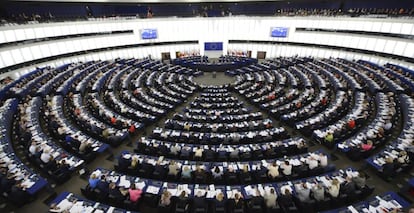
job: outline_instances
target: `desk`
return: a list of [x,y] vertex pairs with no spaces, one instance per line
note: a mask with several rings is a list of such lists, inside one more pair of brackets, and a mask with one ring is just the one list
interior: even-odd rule
[[72,210],[76,212],[73,208],[73,206],[77,206],[76,210],[81,210],[78,208],[82,208],[83,211],[92,212],[104,212],[129,213],[133,213],[132,211],[128,211],[124,209],[117,208],[112,206],[110,206],[82,198],[83,197],[65,191],[60,194],[54,199],[49,203],[49,205],[53,204],[57,204],[58,205],[63,201],[65,200],[70,202],[77,201],[70,207],[70,211],[68,208],[68,211],[72,212]]
[[350,206],[333,210],[325,211],[322,213],[342,213],[367,212],[365,211],[373,212],[377,212],[378,209],[387,209],[389,212],[394,206],[398,206],[401,208],[406,208],[410,206],[410,204],[394,192],[388,192],[381,195],[377,196],[373,198],[357,203]]
[[29,194],[33,195],[35,194],[47,185],[47,181],[31,170],[24,164],[20,160],[15,154],[11,141],[10,137],[11,133],[12,120],[14,115],[17,110],[18,103],[18,99],[8,99],[3,105],[0,109],[0,129],[3,129],[0,133],[0,138],[3,138],[0,142],[0,158],[9,161],[17,166],[8,171],[13,171],[13,173],[19,173],[21,178],[23,174],[23,176],[29,177],[24,180],[31,182],[32,185],[28,188],[26,190]]
[[49,183],[46,180],[40,177],[39,177],[37,181],[36,181],[34,185],[27,189],[26,190],[29,194],[33,195],[35,194],[46,186]]

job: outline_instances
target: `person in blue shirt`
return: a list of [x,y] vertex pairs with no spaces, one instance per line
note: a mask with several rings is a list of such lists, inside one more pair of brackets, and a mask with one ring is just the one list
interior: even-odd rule
[[187,166],[184,166],[182,171],[181,174],[181,178],[184,179],[190,179],[192,178],[191,174],[191,170],[190,170],[189,166],[185,165]]
[[100,180],[99,179],[95,173],[92,173],[90,177],[88,183],[89,181],[89,187],[93,189],[96,188]]

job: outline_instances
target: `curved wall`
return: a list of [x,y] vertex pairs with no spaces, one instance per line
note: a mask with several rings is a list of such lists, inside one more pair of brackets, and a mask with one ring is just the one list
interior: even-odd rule
[[[276,57],[282,55],[313,55],[315,51],[320,55],[326,57],[338,55],[351,55],[346,53],[337,54],[338,51],[327,50],[322,53],[320,48],[304,47],[286,48],[285,42],[301,43],[352,48],[386,53],[410,58],[414,58],[414,40],[402,38],[333,32],[335,30],[346,30],[387,33],[403,35],[414,35],[414,19],[392,19],[335,17],[224,17],[222,18],[171,18],[120,20],[110,20],[37,24],[6,26],[0,28],[0,44],[10,42],[22,41],[15,45],[6,45],[0,49],[0,69],[5,69],[13,65],[53,56],[71,53],[82,53],[89,50],[122,46],[168,42],[185,41],[198,41],[198,45],[191,44],[161,45],[147,46],[143,48],[137,47],[135,51],[123,54],[134,57],[150,54],[154,58],[161,58],[161,52],[169,52],[173,59],[176,51],[199,49],[200,53],[204,55],[203,42],[223,41],[223,54],[226,54],[228,49],[234,49],[251,50],[253,58],[257,55],[257,51],[267,51],[267,57]],[[120,34],[101,34],[94,36],[81,36],[73,38],[34,42],[24,42],[28,40],[60,36],[126,30],[132,30],[134,33]],[[270,38],[270,27],[289,27],[288,38]],[[158,38],[146,40],[140,39],[140,29],[153,28],[158,30]],[[230,40],[283,42],[278,45],[229,43]],[[296,31],[295,28],[311,28],[332,30],[332,32],[306,31]],[[118,52],[122,50],[112,50],[109,52]],[[111,53],[111,56],[120,55]]]

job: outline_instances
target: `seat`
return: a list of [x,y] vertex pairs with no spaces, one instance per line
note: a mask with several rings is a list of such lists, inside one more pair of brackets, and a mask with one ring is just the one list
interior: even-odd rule
[[187,203],[181,202],[179,202],[176,204],[175,213],[188,213],[189,211],[189,204]]
[[316,207],[316,201],[314,200],[310,200],[307,202],[301,202],[300,204],[300,208],[301,212],[317,212],[315,211]]
[[292,213],[299,213],[300,212],[298,208],[295,206],[290,206],[287,208],[287,212]]
[[127,200],[124,200],[123,203],[124,208],[130,210],[134,211],[138,211],[139,210],[138,205],[138,203],[131,202],[128,198]]
[[365,186],[362,190],[362,196],[363,198],[367,197],[371,194],[372,194],[375,189],[375,187]]
[[276,206],[275,208],[267,208],[266,213],[281,213],[282,212],[282,208],[281,210],[280,206]]
[[331,199],[330,197],[329,197],[325,198],[324,200],[320,201],[319,200],[316,204],[316,209],[319,211],[325,211],[332,208],[330,207]]
[[207,213],[208,211],[206,210],[209,210],[205,207],[198,207],[196,208],[195,208],[193,212],[196,213]]
[[215,207],[214,209],[214,213],[226,213],[226,211],[225,207]]
[[250,213],[263,213],[264,211],[264,209],[262,205],[256,204],[251,204],[253,205],[249,206],[248,211]]
[[167,206],[164,206],[158,205],[157,210],[158,213],[170,213],[171,211],[171,205]]

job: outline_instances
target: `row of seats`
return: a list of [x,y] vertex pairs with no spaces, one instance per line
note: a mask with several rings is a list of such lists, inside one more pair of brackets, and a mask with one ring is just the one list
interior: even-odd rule
[[[85,99],[107,106],[100,98],[110,88],[108,84],[119,84],[114,78],[118,80],[128,75],[133,64],[138,69],[154,70],[156,74],[151,76],[152,80],[145,82],[152,85],[152,94],[142,92],[146,98],[141,99],[141,104],[155,102],[164,106],[171,106],[166,110],[171,110],[173,105],[157,99],[157,95],[151,95],[162,92],[165,98],[187,89],[189,93],[195,88],[193,84],[176,71],[176,66],[170,73],[164,71],[170,67],[166,66],[161,70],[159,64],[146,59],[142,60],[131,59],[123,64],[119,61],[95,61],[83,63],[69,64],[55,69],[48,67],[38,69],[5,86],[1,91],[1,96],[4,107],[13,100],[14,109],[10,115],[16,117],[13,123],[11,118],[4,116],[10,122],[4,122],[8,127],[2,128],[13,132],[10,142],[17,142],[19,146],[23,147],[32,163],[40,167],[47,176],[60,183],[69,179],[71,174],[82,166],[84,162],[93,160],[95,155],[104,151],[108,148],[108,144],[117,145],[132,133],[131,126],[138,129],[144,125],[129,118],[120,116],[116,118],[123,124],[117,127],[111,120],[105,121],[104,115],[117,115],[112,108],[106,107],[102,117],[93,113],[88,106],[93,104],[84,105]],[[7,195],[15,182],[16,190],[25,187],[23,191],[30,190],[30,194],[35,194],[48,183],[39,176],[26,172],[24,177],[28,180],[21,186],[21,181],[13,182],[2,191]],[[13,172],[9,174],[6,170],[2,171],[5,180],[20,176],[19,168],[12,166],[9,156],[3,156],[5,161],[4,168],[12,168]],[[157,84],[163,84],[167,81],[173,85],[163,88],[156,88]],[[88,95],[90,92],[97,95],[90,100]],[[145,81],[149,76],[142,76],[141,81]],[[25,203],[28,199],[23,199],[23,195],[20,203]],[[118,138],[112,141],[112,134]],[[114,71],[123,68],[119,73]],[[157,69],[148,65],[153,64]],[[144,84],[143,89],[147,90]],[[9,99],[15,97],[19,99]],[[119,102],[118,97],[115,102]]]
[[[141,202],[147,205],[154,206],[170,207],[172,202],[165,202],[166,199],[170,200],[172,196],[178,197],[180,204],[175,204],[175,212],[208,212],[209,205],[214,210],[222,212],[243,212],[250,207],[262,212],[266,209],[273,209],[278,211],[291,212],[305,211],[310,212],[337,207],[362,199],[371,193],[374,189],[364,184],[366,182],[359,182],[360,173],[350,168],[317,176],[286,182],[240,185],[211,185],[189,184],[179,184],[171,182],[159,181],[143,178],[125,175],[112,171],[100,168],[91,173],[88,186],[81,189],[84,195],[94,200],[133,210],[137,210]],[[243,201],[254,202],[251,206],[246,207]],[[238,203],[240,200],[243,204],[235,205],[229,204],[234,202]],[[199,198],[199,200],[196,204],[192,203]],[[134,194],[139,194],[138,199]],[[322,194],[316,191],[321,190]]]
[[272,181],[289,180],[320,174],[334,170],[335,166],[328,164],[328,155],[320,151],[291,156],[282,158],[267,160],[224,162],[215,161],[211,162],[206,161],[202,161],[203,155],[205,150],[201,150],[199,155],[194,161],[182,160],[139,154],[135,154],[125,151],[119,156],[115,169],[120,172],[129,174],[140,177],[144,177],[158,180],[162,180],[166,179],[173,182],[196,183],[223,184],[231,185],[236,184],[263,183]]

